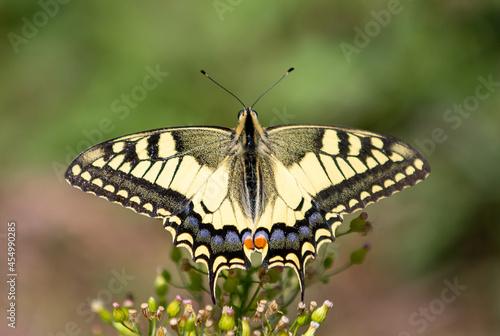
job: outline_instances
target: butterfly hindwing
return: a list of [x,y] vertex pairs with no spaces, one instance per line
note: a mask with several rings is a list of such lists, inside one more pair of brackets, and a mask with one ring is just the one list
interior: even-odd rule
[[228,157],[197,191],[188,206],[180,213],[165,219],[164,225],[172,234],[174,238],[174,245],[186,247],[191,253],[194,261],[204,263],[207,267],[209,274],[209,284],[213,301],[215,302],[214,296],[217,277],[222,270],[233,268],[250,269],[251,261],[244,251],[242,242],[244,234],[250,234],[249,220],[240,207],[241,197],[237,197],[237,190],[230,186],[239,185],[237,179],[241,178],[242,172],[236,157]]

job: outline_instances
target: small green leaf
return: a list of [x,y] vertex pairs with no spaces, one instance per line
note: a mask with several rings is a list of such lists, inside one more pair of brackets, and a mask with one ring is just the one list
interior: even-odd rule
[[189,289],[196,292],[202,290],[203,284],[203,280],[202,275],[198,272],[194,270],[190,270],[188,273],[190,280]]
[[323,264],[324,269],[329,269],[332,265],[333,267],[334,261],[334,255],[335,254],[331,253],[324,259]]
[[370,248],[369,245],[366,244],[361,248],[351,253],[350,260],[352,264],[360,264],[364,261],[365,257],[368,252]]
[[175,263],[179,263],[182,257],[182,251],[177,247],[173,247],[171,254],[171,258]]
[[277,283],[280,279],[282,270],[278,269],[278,267],[276,267],[269,270],[268,269],[267,275],[269,275],[269,283],[272,284]]

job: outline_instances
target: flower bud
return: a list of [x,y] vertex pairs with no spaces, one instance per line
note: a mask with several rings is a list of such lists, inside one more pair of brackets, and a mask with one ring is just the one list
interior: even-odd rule
[[102,301],[95,299],[97,300],[92,300],[90,306],[92,311],[98,314],[102,321],[108,324],[111,324],[113,319],[111,314],[104,306]]
[[129,319],[130,323],[134,326],[137,322],[137,310],[133,309],[129,309]]
[[253,317],[253,322],[262,320],[265,314],[265,308],[262,306],[258,306],[256,309],[256,311]]
[[304,313],[306,306],[304,302],[299,302],[298,305],[297,311],[297,315],[300,315]]
[[301,327],[308,324],[310,321],[310,315],[305,312],[304,312],[296,318],[296,322],[295,322],[298,327]]
[[155,317],[156,317],[158,321],[160,321],[163,315],[163,313],[165,310],[166,309],[162,306],[159,306],[156,312],[155,313]]
[[242,331],[241,336],[250,336],[251,329],[250,328],[249,321],[249,317],[247,316],[243,316],[242,321]]
[[175,299],[168,305],[166,311],[169,318],[174,317],[178,317],[180,313],[181,309],[182,296],[177,295]]
[[196,326],[200,326],[206,319],[205,310],[199,310],[197,315],[196,318]]
[[308,330],[302,335],[305,336],[313,336],[315,335],[315,331],[319,328],[319,324],[316,322],[312,321],[309,326]]
[[267,300],[262,299],[262,301],[261,299],[258,303],[258,307],[262,307],[264,309],[264,313],[265,312],[267,304]]
[[365,222],[368,217],[367,213],[366,212],[362,212],[359,216],[351,221],[350,226],[350,231],[353,232],[361,232],[365,224]]
[[234,313],[235,313],[233,308],[226,306],[223,309],[221,318],[220,318],[218,326],[222,331],[226,331],[233,330],[235,326],[235,320]]
[[127,310],[133,307],[134,303],[133,305],[133,300],[130,298],[126,298],[123,302],[122,307],[123,305],[123,308]]
[[159,297],[164,296],[166,295],[167,291],[167,282],[165,278],[162,273],[163,272],[159,272],[156,276],[154,282],[155,289],[156,293]]
[[216,333],[214,325],[214,321],[212,319],[208,319],[205,323],[204,336],[211,336],[216,334]]
[[190,309],[185,312],[184,316],[188,316],[187,317],[184,327],[184,330],[187,332],[194,331],[196,327],[196,316],[192,310],[193,309]]
[[332,301],[327,300],[325,301],[324,301],[323,305],[314,311],[311,315],[311,320],[320,324],[325,320],[327,312],[333,305]]
[[190,299],[186,299],[182,301],[184,310],[184,315],[186,315],[186,313],[189,309],[191,315],[194,311],[192,304],[192,301]]
[[213,306],[209,305],[206,305],[204,311],[205,309],[205,313],[206,319],[208,319],[212,317],[213,310]]
[[317,305],[316,301],[311,301],[308,309],[308,313],[311,314],[317,306]]
[[360,264],[364,261],[365,257],[368,252],[370,248],[371,247],[367,244],[366,243],[363,247],[351,253],[350,260],[352,264]]
[[279,306],[277,301],[276,300],[272,300],[269,304],[269,308],[268,306],[269,312],[272,316],[273,315],[278,312]]
[[121,308],[118,302],[114,302],[113,304],[113,308],[114,307],[112,316],[114,321],[120,323],[126,321],[128,317],[126,312]]
[[174,317],[169,320],[169,324],[172,330],[178,334],[179,334],[179,322],[178,318]]
[[161,327],[156,330],[156,336],[167,336],[167,328],[163,327]]
[[149,297],[148,301],[148,305],[150,310],[151,311],[155,312],[156,311],[158,307],[154,298],[154,297],[150,296],[152,297]]
[[145,318],[147,319],[151,319],[151,314],[149,306],[147,303],[142,303],[141,306],[141,311]]
[[288,329],[287,326],[289,322],[289,320],[287,316],[283,315],[278,322],[275,328],[275,331],[279,331],[283,329],[284,330],[285,328]]

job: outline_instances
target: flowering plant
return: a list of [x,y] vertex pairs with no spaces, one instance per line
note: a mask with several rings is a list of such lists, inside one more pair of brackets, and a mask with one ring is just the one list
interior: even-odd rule
[[[204,293],[209,293],[204,284],[204,277],[207,273],[182,256],[182,251],[178,248],[174,248],[170,257],[177,267],[181,284],[174,282],[167,270],[159,268],[154,283],[156,294],[136,308],[131,293],[122,303],[114,302],[112,312],[97,301],[92,302],[92,308],[100,317],[103,322],[112,326],[121,335],[140,335],[161,336],[170,333],[180,336],[218,335],[265,336],[275,335],[280,336],[296,335],[300,328],[305,329],[304,336],[312,336],[326,317],[327,312],[334,305],[327,299],[320,307],[314,300],[307,304],[299,301],[295,319],[290,319],[288,309],[299,293],[300,289],[292,270],[279,267],[265,270],[261,267],[252,267],[249,271],[232,270],[221,272],[221,278],[225,279],[221,287],[217,286],[216,295],[218,299],[216,306],[204,305]],[[353,265],[362,263],[369,249],[367,244],[351,253],[349,262],[335,270],[329,271],[334,265],[334,253],[325,250],[315,261],[310,263],[306,271],[306,287],[320,281],[326,284],[331,277],[345,270]],[[371,230],[371,224],[367,219],[367,214],[363,212],[351,222],[348,230],[337,234],[336,238],[355,232],[365,235]],[[189,298],[184,300],[179,294],[171,301],[167,301],[167,292],[170,287],[186,291]],[[102,335],[101,328],[95,328],[94,335]],[[197,313],[193,306],[193,302],[197,303]],[[145,325],[144,318],[147,325],[147,332]]]

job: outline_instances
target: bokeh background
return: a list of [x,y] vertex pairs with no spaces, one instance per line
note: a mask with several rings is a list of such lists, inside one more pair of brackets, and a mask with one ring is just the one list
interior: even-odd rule
[[[171,237],[157,220],[149,219],[70,187],[62,178],[65,168],[78,153],[94,143],[129,133],[161,127],[185,125],[235,126],[239,103],[198,73],[202,68],[249,105],[292,65],[297,69],[257,104],[261,124],[308,123],[351,126],[397,136],[423,152],[433,169],[428,180],[366,209],[375,229],[366,237],[347,237],[331,245],[341,264],[353,249],[368,241],[373,246],[364,263],[308,290],[307,300],[332,300],[335,305],[317,335],[367,335],[498,335],[500,331],[500,171],[500,1],[396,1],[395,0],[318,2],[217,0],[213,1],[9,1],[0,3],[0,195],[2,270],[7,275],[6,248],[7,222],[17,223],[17,329],[7,328],[4,316],[0,325],[1,335],[90,335],[92,327],[101,323],[88,310],[89,299],[122,300],[126,290],[132,290],[140,302],[152,294],[156,266],[170,267]],[[7,308],[6,282],[0,283],[2,310]],[[455,284],[455,292],[444,291],[448,284]]]

